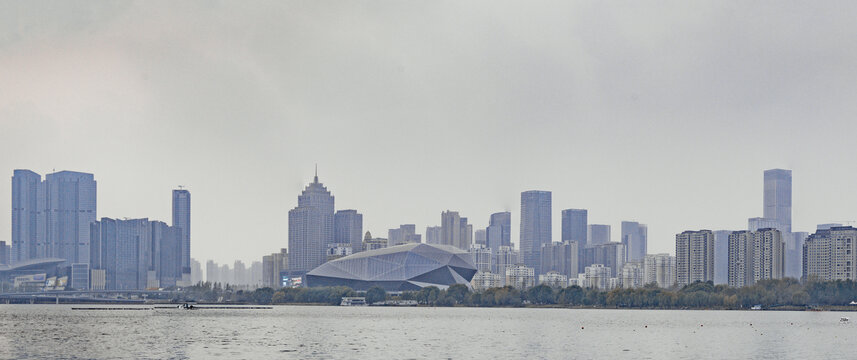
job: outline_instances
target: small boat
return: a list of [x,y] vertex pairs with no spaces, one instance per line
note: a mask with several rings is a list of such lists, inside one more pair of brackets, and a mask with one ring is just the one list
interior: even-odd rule
[[751,310],[762,310],[762,305],[758,304],[753,306],[752,305]]
[[368,305],[365,299],[365,297],[342,297],[341,301],[340,306],[364,306]]
[[850,319],[847,317],[841,317],[840,320],[840,322],[848,322]]
[[177,308],[185,310],[194,310],[196,306],[186,303],[179,305]]

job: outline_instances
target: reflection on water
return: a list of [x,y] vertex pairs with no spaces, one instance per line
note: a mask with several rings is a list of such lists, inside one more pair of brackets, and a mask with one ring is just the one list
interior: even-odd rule
[[268,310],[228,310],[74,311],[66,305],[0,305],[0,358],[285,358],[540,358],[713,359],[736,358],[777,359],[815,359],[854,358],[857,327],[838,320],[849,314],[821,312],[603,310],[539,309],[325,307],[303,306],[283,306]]

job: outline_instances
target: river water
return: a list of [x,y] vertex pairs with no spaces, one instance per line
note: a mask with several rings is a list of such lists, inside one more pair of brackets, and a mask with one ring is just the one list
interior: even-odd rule
[[196,310],[86,311],[72,310],[72,305],[0,305],[0,358],[136,358],[257,359],[261,358],[380,359],[426,358],[433,359],[514,359],[521,358],[578,359],[857,359],[857,318],[843,323],[840,318],[851,314],[828,312],[612,310],[497,308],[423,308],[304,306],[278,306],[270,310]]

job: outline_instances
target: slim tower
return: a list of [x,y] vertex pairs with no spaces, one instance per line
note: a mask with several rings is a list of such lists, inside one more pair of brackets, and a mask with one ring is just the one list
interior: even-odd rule
[[551,192],[547,191],[526,191],[521,193],[521,206],[520,247],[524,265],[532,268],[538,271],[541,269],[541,248],[543,244],[550,244],[552,235],[551,218]]

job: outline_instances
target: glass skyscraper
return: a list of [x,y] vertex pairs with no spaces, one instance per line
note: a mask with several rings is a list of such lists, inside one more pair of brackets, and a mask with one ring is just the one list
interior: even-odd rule
[[41,176],[29,170],[15,170],[12,181],[12,230],[13,262],[17,262],[40,258],[60,258],[66,260],[65,266],[77,263],[86,264],[90,262],[90,223],[96,220],[96,182],[92,174],[68,171],[62,171],[46,175],[45,180],[41,182]]
[[587,235],[588,211],[585,209],[567,209],[562,211],[562,221],[561,228],[562,234],[561,241],[576,241],[581,246],[585,246],[587,243]]
[[[38,225],[43,205],[39,202],[39,191],[41,187],[41,176],[29,170],[14,170],[12,180],[12,233],[11,244],[12,248],[11,263],[23,262],[37,257],[37,244],[43,242],[44,231],[40,231]],[[39,235],[42,235],[42,241],[39,240]]]
[[190,252],[191,214],[191,196],[188,190],[181,189],[177,189],[172,191],[172,226],[181,230],[180,239],[181,250],[180,255],[181,277],[185,284],[189,286],[191,270]]
[[541,269],[541,249],[542,245],[551,243],[552,230],[551,219],[551,192],[547,191],[535,191],[526,191],[521,193],[520,249],[523,259],[524,265],[532,268],[538,271]]
[[792,215],[792,174],[791,170],[777,169],[764,170],[764,208],[763,217],[769,219],[775,219],[780,226],[776,227],[784,233],[791,233]]
[[362,251],[363,222],[362,215],[355,210],[340,210],[335,212],[334,224],[335,228],[334,235],[335,243],[344,244],[350,244],[352,249],[352,253],[356,253]]
[[647,253],[647,226],[636,222],[623,221],[621,224],[621,239],[626,248],[627,261],[643,261]]
[[493,254],[496,254],[501,246],[511,246],[511,212],[499,212],[491,215],[489,221],[489,225],[486,229],[487,246],[491,249]]

